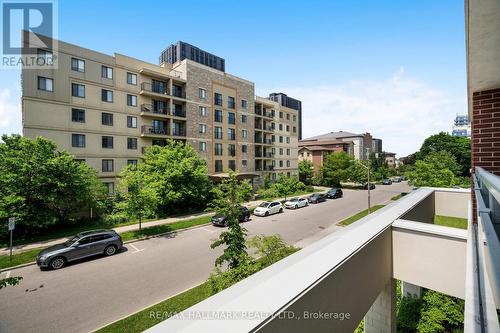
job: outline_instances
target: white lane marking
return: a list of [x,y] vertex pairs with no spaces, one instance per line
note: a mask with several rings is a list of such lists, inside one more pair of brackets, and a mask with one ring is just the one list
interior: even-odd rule
[[131,253],[135,253],[143,251],[145,249],[138,249],[134,244],[130,244],[130,245],[135,251]]

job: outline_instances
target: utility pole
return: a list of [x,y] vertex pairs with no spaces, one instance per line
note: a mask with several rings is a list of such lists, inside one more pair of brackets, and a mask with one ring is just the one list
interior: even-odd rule
[[368,184],[368,214],[372,213],[371,212],[371,199],[370,190],[371,186],[370,179],[370,167],[371,163],[370,156],[370,148],[366,148],[367,154],[366,152],[366,156],[368,163],[367,169],[368,173],[368,178],[367,176]]

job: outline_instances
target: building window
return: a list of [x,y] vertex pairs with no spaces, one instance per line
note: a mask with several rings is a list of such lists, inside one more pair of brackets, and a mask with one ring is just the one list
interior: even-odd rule
[[293,126],[293,133],[296,133],[296,128],[297,127]]
[[280,111],[279,114],[279,118],[283,118],[283,112]]
[[101,73],[102,71],[102,78],[111,79],[113,78],[113,69],[110,67],[104,66],[100,67],[102,68]]
[[84,148],[86,144],[85,141],[85,135],[83,134],[72,134],[72,147],[80,148]]
[[279,167],[283,167],[283,162],[281,159],[279,162]]
[[228,168],[233,171],[237,170],[236,169],[236,165],[235,160],[229,160],[228,163]]
[[133,116],[127,116],[127,127],[130,128],[137,128],[137,117]]
[[136,150],[137,148],[137,138],[127,138],[127,149],[131,149]]
[[242,138],[246,139],[248,136],[248,131],[244,129],[242,131]]
[[102,172],[113,172],[114,168],[114,161],[111,159],[103,159],[102,162]]
[[288,159],[286,162],[286,166],[289,167],[290,167],[290,162]]
[[245,115],[241,115],[241,123],[246,123],[247,121],[247,116]]
[[113,126],[113,114],[109,113],[102,112],[102,125],[111,126]]
[[247,145],[243,145],[241,146],[242,150],[242,153],[247,153],[248,151],[248,146]]
[[247,166],[247,160],[241,160],[241,163],[242,167],[246,168]]
[[104,186],[108,189],[107,190],[108,195],[113,195],[115,193],[114,188],[114,182],[103,182]]
[[107,90],[106,89],[102,89],[101,94],[101,99],[102,101],[112,103],[113,101],[113,91]]
[[131,159],[127,160],[127,165],[132,166],[137,166],[138,162],[138,160],[134,159]]
[[53,92],[53,79],[42,77],[38,76],[38,90]]
[[293,121],[296,122],[296,115],[293,115]]
[[137,75],[129,72],[127,72],[127,84],[133,85],[137,85]]
[[282,131],[283,129],[283,124],[279,124],[279,130]]
[[102,136],[102,148],[111,149],[113,148],[113,137],[111,136]]
[[138,96],[134,95],[127,94],[127,105],[130,106],[136,107],[137,105],[137,97]]
[[72,109],[72,121],[75,122],[85,123],[85,110],[79,109]]
[[205,115],[206,117],[206,107],[202,106],[199,106],[199,115],[204,117]]
[[214,155],[221,156],[223,155],[223,147],[221,143],[215,143],[214,148]]
[[283,155],[283,148],[279,148],[279,155]]
[[71,61],[71,69],[74,71],[85,73],[85,61],[80,59],[74,58],[72,58]]
[[49,64],[53,63],[53,53],[50,51],[45,50],[41,49],[37,49],[37,61],[39,57],[40,58],[43,59],[45,64]]
[[248,103],[247,100],[242,99],[241,102],[241,106],[244,110],[245,109],[248,107]]
[[85,98],[85,86],[80,84],[72,83],[72,96],[77,97]]
[[286,143],[289,144],[290,144],[290,137],[286,137]]
[[214,138],[217,139],[223,139],[222,127],[215,127],[214,130]]
[[202,152],[206,152],[206,142],[199,142],[199,151]]
[[202,99],[206,99],[206,90],[202,88],[199,88],[199,98]]
[[288,125],[286,125],[286,131],[289,132],[290,130],[290,126]]
[[275,141],[275,135],[272,135],[271,137],[272,139],[273,144]]
[[236,134],[235,129],[230,128],[229,130],[228,128],[228,140],[236,140]]
[[275,130],[275,126],[276,127],[274,122],[270,124],[272,125],[271,126],[272,130]]
[[222,106],[222,95],[218,93],[214,93],[214,104],[217,105]]
[[236,156],[236,148],[235,144],[229,144],[228,147],[228,155],[232,157]]
[[223,171],[222,164],[222,160],[215,160],[215,172],[221,172]]
[[231,124],[235,124],[235,113],[231,112],[229,112],[228,115],[228,123]]
[[221,110],[215,110],[214,114],[214,118],[215,122],[221,122],[223,121],[222,112]]
[[205,134],[207,129],[207,125],[203,124],[199,124],[199,133],[204,134]]
[[279,142],[282,143],[283,143],[283,136],[279,136]]
[[230,96],[228,96],[228,103],[227,107],[231,109],[234,109],[235,107],[235,98]]
[[288,147],[286,150],[286,154],[289,155],[290,155],[290,150]]
[[289,120],[290,120],[290,115],[288,112],[286,115],[286,119]]

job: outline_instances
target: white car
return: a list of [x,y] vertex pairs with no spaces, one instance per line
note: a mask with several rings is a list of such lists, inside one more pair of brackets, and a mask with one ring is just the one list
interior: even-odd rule
[[272,201],[274,202],[264,202],[259,205],[254,211],[254,215],[259,216],[268,216],[274,214],[283,212],[283,207],[282,207],[280,202],[276,201]]
[[293,198],[285,202],[284,207],[290,209],[296,209],[302,207],[308,206],[308,200],[305,198]]

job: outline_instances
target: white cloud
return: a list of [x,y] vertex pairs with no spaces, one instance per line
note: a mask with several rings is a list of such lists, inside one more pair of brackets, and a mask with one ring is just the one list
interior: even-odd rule
[[426,137],[441,131],[450,131],[455,114],[466,112],[466,96],[453,96],[448,92],[442,91],[417,80],[407,77],[402,66],[398,71],[388,78],[381,81],[356,80],[340,85],[292,87],[279,90],[303,101],[303,138],[334,131],[369,132],[374,136],[383,140],[384,150],[395,152],[401,157],[418,150]]
[[19,97],[13,96],[11,89],[5,88],[0,88],[0,134],[9,134],[16,133],[20,134],[22,126],[21,119],[21,108],[20,101]]

